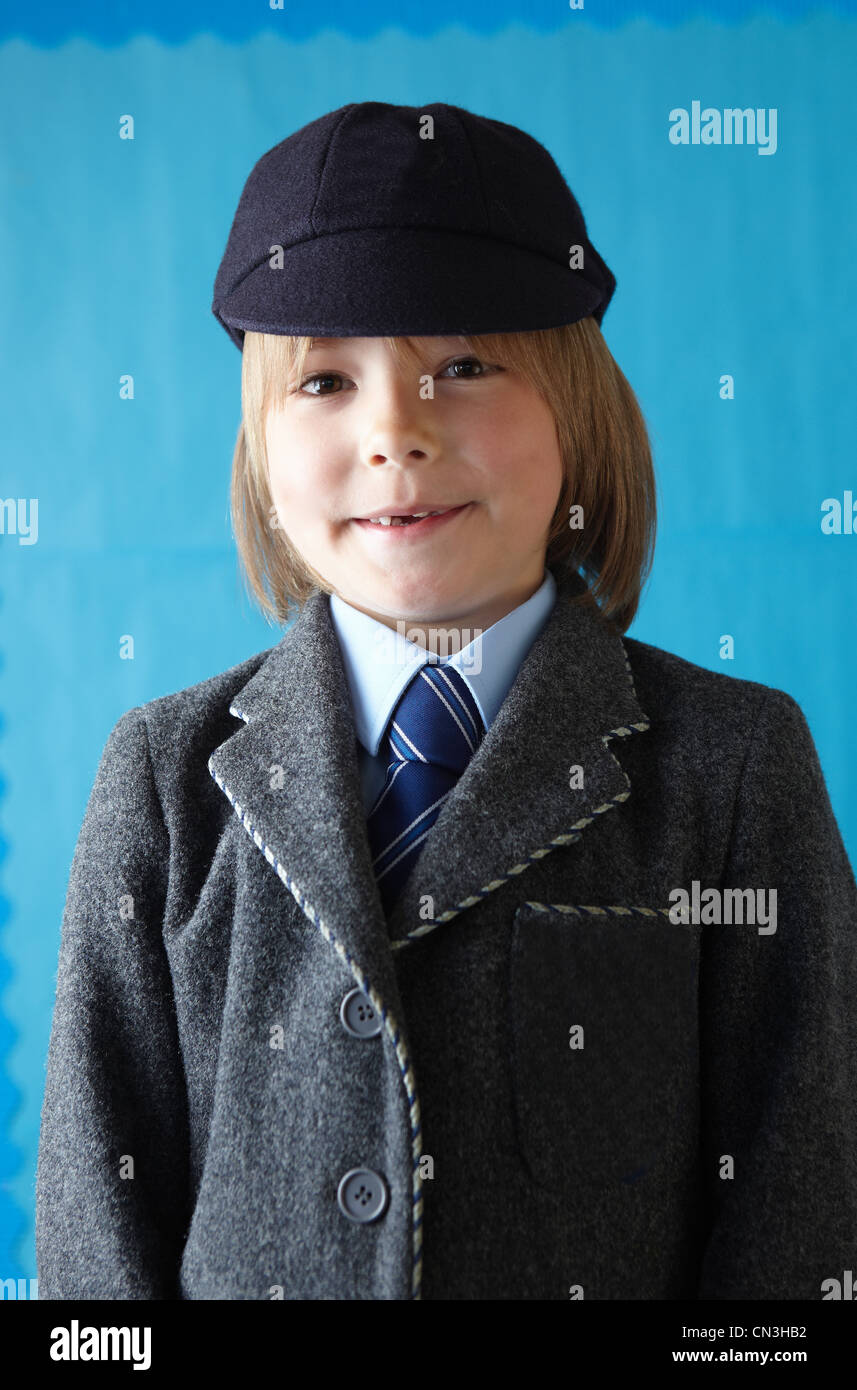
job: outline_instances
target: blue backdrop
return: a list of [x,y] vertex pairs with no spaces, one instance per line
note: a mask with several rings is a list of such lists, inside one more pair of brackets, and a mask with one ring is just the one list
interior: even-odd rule
[[[0,16],[0,285],[4,443],[0,498],[8,500],[0,555],[0,1279],[34,1277],[34,1174],[62,911],[73,846],[107,733],[124,710],[223,670],[279,639],[244,597],[228,515],[228,477],[240,409],[240,355],[210,313],[213,279],[243,182],[257,157],[302,124],[349,101],[448,102],[521,126],[549,148],[581,201],[594,241],[619,279],[603,328],[611,349],[637,393],[653,436],[661,515],[654,573],[631,634],[708,667],[788,690],[807,714],[851,861],[857,860],[854,716],[857,535],[822,532],[822,502],[857,490],[854,456],[855,304],[853,133],[857,20],[854,3],[689,6],[668,0],[572,8],[562,0],[399,0],[394,4],[337,0],[257,10],[199,0],[179,8],[136,0],[133,5],[44,4]],[[764,156],[757,146],[671,144],[669,111],[701,106],[777,109],[777,152]],[[134,115],[134,141],[119,139],[120,117]],[[134,660],[120,660],[120,638],[134,636]],[[119,398],[122,375],[134,376],[134,400]],[[734,659],[720,657],[723,635],[734,637]],[[721,394],[725,375],[734,378],[734,399]]]

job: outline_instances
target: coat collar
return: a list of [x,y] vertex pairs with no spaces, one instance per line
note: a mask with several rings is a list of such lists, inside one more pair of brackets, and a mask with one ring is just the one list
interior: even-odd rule
[[528,652],[498,714],[443,809],[387,924],[373,873],[361,795],[355,729],[343,660],[325,593],[314,592],[291,627],[233,699],[229,712],[245,722],[210,755],[209,768],[254,840],[309,918],[372,979],[395,993],[390,943],[420,936],[455,917],[518,875],[526,893],[526,868],[559,846],[575,842],[594,819],[628,797],[631,783],[610,751],[609,740],[648,728],[648,720],[638,704],[622,639],[610,633],[594,610],[570,602],[585,587],[578,576],[552,568],[558,586],[555,607]]

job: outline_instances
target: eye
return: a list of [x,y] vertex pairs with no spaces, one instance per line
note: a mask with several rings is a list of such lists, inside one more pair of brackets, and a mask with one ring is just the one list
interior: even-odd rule
[[[451,370],[455,373],[453,379],[466,380],[482,376],[498,369],[484,363],[478,358],[474,356],[465,356],[453,360],[440,372],[441,377]],[[468,370],[472,365],[479,369],[476,373]],[[457,368],[465,368],[460,373]]]
[[[340,374],[332,372],[320,372],[307,377],[301,384],[299,390],[303,393],[305,387],[319,383],[330,383],[337,382],[341,383],[343,379]],[[305,393],[312,395],[321,396],[336,394],[336,390],[331,391],[313,390]]]

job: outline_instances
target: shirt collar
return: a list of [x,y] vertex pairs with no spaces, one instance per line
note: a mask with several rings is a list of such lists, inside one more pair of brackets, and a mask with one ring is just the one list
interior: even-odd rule
[[[341,648],[359,742],[374,756],[398,700],[418,669],[429,661],[429,654],[419,645],[333,594],[330,598],[330,613]],[[466,680],[488,728],[498,712],[526,654],[554,606],[558,586],[548,569],[536,593],[448,658]]]

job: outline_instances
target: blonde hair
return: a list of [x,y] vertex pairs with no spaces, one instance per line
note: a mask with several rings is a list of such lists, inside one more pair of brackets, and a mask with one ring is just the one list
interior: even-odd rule
[[[553,411],[564,470],[564,482],[550,526],[544,564],[580,573],[588,588],[572,601],[596,607],[613,632],[623,633],[633,620],[652,559],[656,521],[655,482],[648,431],[635,394],[613,357],[593,317],[569,325],[517,333],[464,335],[468,351],[483,360],[517,370],[535,387]],[[231,487],[232,523],[248,590],[268,619],[285,625],[316,589],[331,593],[331,587],[296,551],[279,525],[270,489],[264,423],[270,405],[283,405],[290,382],[300,378],[313,338],[247,332],[244,339],[242,374],[242,416],[234,452]],[[416,359],[416,350],[410,337],[385,339],[398,362]],[[583,529],[571,529],[570,507],[582,507]]]

